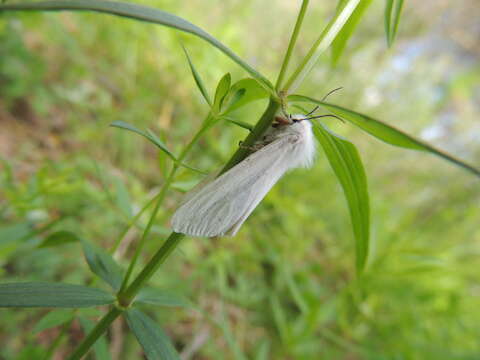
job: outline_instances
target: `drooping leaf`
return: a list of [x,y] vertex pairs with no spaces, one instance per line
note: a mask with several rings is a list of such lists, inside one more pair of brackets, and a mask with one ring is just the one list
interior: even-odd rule
[[180,163],[173,153],[169,150],[166,146],[152,131],[148,130],[145,132],[139,129],[132,125],[122,121],[115,121],[110,124],[110,126],[119,128],[134,132],[144,137],[151,142],[172,159],[173,161],[181,166],[201,174],[205,174],[205,172],[195,168],[183,163]]
[[12,4],[9,3],[0,5],[0,12],[5,11],[59,11],[63,10],[78,11],[90,11],[110,14],[162,25],[195,35],[203,39],[221,51],[244,69],[266,89],[273,95],[274,94],[273,85],[261,74],[257,71],[225,45],[204,30],[180,17],[158,9],[137,4],[123,2],[104,0],[54,0],[50,1],[43,1]]
[[128,325],[141,345],[148,360],[181,360],[178,354],[170,340],[163,330],[150,318],[146,314],[139,310],[131,307],[125,314]]
[[143,288],[139,293],[135,299],[135,303],[149,304],[154,305],[160,306],[175,307],[187,307],[191,304],[184,298],[178,295],[161,289],[151,288]]
[[112,257],[112,256],[102,249],[85,240],[82,242],[84,254],[90,270],[111,286],[115,290],[119,290],[122,282],[123,272],[121,268]]
[[80,241],[80,239],[75,233],[68,231],[60,230],[62,231],[58,231],[51,234],[38,245],[39,248],[53,247]]
[[387,41],[389,48],[393,43],[396,37],[398,29],[399,21],[400,23],[401,12],[403,8],[403,0],[386,0],[385,11],[384,15],[385,21],[385,29]]
[[111,304],[115,302],[115,297],[111,294],[99,289],[78,285],[62,283],[36,282],[22,282],[20,283],[6,283],[0,284],[0,307],[49,307],[72,308],[79,308]]
[[[93,346],[92,345],[95,355],[96,360],[111,360],[111,356],[109,350],[107,342],[104,335],[98,338]],[[85,333],[89,333],[94,329],[95,323],[86,317],[80,315],[79,319],[81,325],[85,331]]]
[[287,98],[293,102],[306,102],[320,105],[334,114],[347,121],[352,123],[373,136],[389,144],[409,149],[425,151],[429,152],[467,170],[475,175],[480,177],[480,169],[474,167],[459,159],[420,140],[415,138],[396,128],[381,121],[340,106],[328,103],[305,96],[299,95],[292,95]]
[[176,157],[174,155],[158,137],[152,136],[153,132],[145,132],[128,123],[121,121],[115,121],[110,124],[110,126],[119,128],[134,132],[142,136],[151,142],[172,159],[172,160],[177,161]]
[[369,246],[370,211],[368,189],[366,175],[360,157],[356,148],[352,143],[341,137],[329,131],[322,123],[314,127],[314,133],[325,153],[331,166],[341,185],[347,201],[353,228],[355,238],[356,258],[356,268],[359,273],[363,270],[368,260]]
[[231,84],[231,77],[230,73],[226,73],[220,80],[217,86],[214,99],[213,107],[213,111],[216,113],[220,112],[222,108],[223,102],[230,88]]
[[188,53],[185,47],[183,47],[192,75],[199,90],[206,101],[211,108],[212,106],[212,102],[201,77],[200,75],[194,66]]
[[[335,38],[331,46],[332,56],[331,60],[333,65],[337,64],[337,63],[343,52],[345,48],[347,43],[361,19],[372,2],[372,0],[362,0],[355,9],[350,17]],[[340,1],[340,7],[341,7],[346,0]]]
[[33,333],[37,333],[66,323],[74,318],[74,314],[72,310],[57,310],[59,309],[50,311],[38,321],[35,325],[33,329]]

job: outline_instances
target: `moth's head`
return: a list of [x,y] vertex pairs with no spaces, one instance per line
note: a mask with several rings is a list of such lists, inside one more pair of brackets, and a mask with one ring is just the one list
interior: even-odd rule
[[276,128],[298,124],[299,127],[302,123],[302,126],[311,127],[311,124],[309,120],[305,115],[299,114],[293,114],[295,115],[281,116],[276,116],[272,125],[272,127]]

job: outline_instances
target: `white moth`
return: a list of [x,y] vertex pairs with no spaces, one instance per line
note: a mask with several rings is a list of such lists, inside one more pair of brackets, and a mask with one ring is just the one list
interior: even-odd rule
[[281,117],[276,117],[276,121],[267,131],[260,142],[256,143],[253,148],[260,148],[251,154],[242,161],[220,176],[199,189],[192,190],[174,214],[171,222],[174,231],[193,236],[208,237],[229,235],[234,237],[243,223],[272,187],[288,170],[299,167],[311,167],[315,154],[315,142],[312,130],[312,125],[304,115],[292,115],[287,118]]

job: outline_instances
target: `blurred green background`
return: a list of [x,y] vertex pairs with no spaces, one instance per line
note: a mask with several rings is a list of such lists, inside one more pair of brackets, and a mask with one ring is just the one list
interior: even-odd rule
[[[195,306],[191,308],[145,308],[168,332],[184,359],[409,359],[480,359],[480,305],[480,189],[478,179],[430,155],[393,148],[333,119],[326,122],[359,147],[369,179],[372,213],[372,253],[366,273],[357,280],[354,269],[354,241],[343,193],[320,150],[314,169],[292,171],[276,185],[234,238],[210,239],[187,238],[153,279],[155,285],[186,296]],[[156,193],[163,182],[170,162],[147,141],[128,132],[108,127],[116,119],[154,130],[176,153],[190,138],[209,110],[194,83],[180,44],[184,44],[212,94],[220,76],[229,71],[235,81],[247,76],[238,66],[201,40],[158,26],[98,14],[64,13],[5,13],[0,15],[0,258],[2,282],[36,280],[83,283],[91,277],[78,244],[39,250],[36,245],[55,230],[69,230],[108,249],[127,226],[128,219]],[[384,1],[373,2],[335,68],[326,54],[298,92],[318,99],[334,87],[345,87],[328,100],[388,122],[478,166],[480,154],[480,7],[477,0],[427,0],[406,3],[396,43],[388,50],[383,25]],[[221,0],[200,1],[144,0],[145,4],[177,14],[207,30],[272,79],[277,75],[299,5],[299,1]],[[35,325],[47,310],[2,310],[0,318],[0,359],[38,359],[59,334],[58,327],[35,332]],[[223,122],[208,132],[189,157],[187,162],[210,173],[223,166],[247,131]],[[182,170],[162,209],[144,254],[152,254],[169,231],[169,219],[184,192],[201,179]],[[335,2],[312,2],[293,59],[300,60],[335,9]],[[112,359],[141,359],[141,349],[122,321],[116,321],[108,335]],[[75,322],[53,358],[63,359],[83,335],[79,324]],[[235,113],[235,119],[255,123],[266,104],[259,101]],[[127,265],[139,233],[131,230],[118,254],[119,261]],[[95,320],[99,312],[80,311]]]

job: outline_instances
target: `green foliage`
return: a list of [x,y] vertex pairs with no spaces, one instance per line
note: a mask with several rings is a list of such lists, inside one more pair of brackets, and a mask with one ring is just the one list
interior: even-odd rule
[[6,283],[0,284],[0,307],[57,307],[78,308],[112,304],[114,301],[114,296],[99,289],[77,285],[61,283],[33,282],[24,282],[22,283]]
[[367,181],[364,169],[360,157],[356,148],[352,143],[337,135],[332,133],[325,125],[321,124],[314,127],[314,132],[325,153],[334,172],[343,188],[349,206],[353,229],[356,240],[356,267],[358,272],[361,273],[366,265],[368,260],[370,223],[370,210]]
[[144,313],[137,309],[129,309],[126,313],[127,322],[130,328],[142,346],[145,352],[145,354],[148,360],[170,360],[181,359],[171,343],[168,337],[158,325]]
[[393,43],[395,39],[397,33],[404,1],[402,0],[386,0],[385,11],[385,30],[387,41],[389,48]]
[[[383,2],[348,1],[314,3],[306,14],[307,1],[303,0],[296,40],[286,44],[297,6],[273,6],[268,2],[215,1],[207,10],[204,2],[193,0],[185,7],[181,2],[146,0],[144,5],[86,1],[25,3],[6,2],[8,8],[42,7],[51,10],[73,6],[181,28],[212,42],[229,56],[222,56],[191,36],[116,17],[71,12],[34,14],[0,12],[0,121],[4,130],[0,135],[0,264],[7,291],[0,291],[5,306],[90,306],[76,310],[4,309],[0,323],[0,345],[4,359],[38,359],[71,354],[79,346],[78,320],[88,341],[82,349],[101,359],[109,359],[107,342],[121,343],[120,360],[141,357],[134,333],[150,358],[166,352],[192,358],[221,359],[475,359],[479,357],[478,337],[480,318],[475,298],[478,243],[478,180],[419,152],[402,152],[360,135],[363,131],[391,144],[434,153],[478,173],[475,168],[439,150],[436,146],[470,159],[478,159],[475,139],[477,67],[457,57],[458,51],[441,52],[441,61],[418,47],[418,38],[428,42],[427,29],[438,29],[433,16],[423,17],[413,2],[405,4],[402,24],[405,49],[384,50],[379,44]],[[312,97],[290,96],[283,104],[316,103],[348,123],[328,126],[342,137],[322,132],[326,153],[319,151],[314,169],[289,173],[275,186],[235,238],[165,240],[169,234],[169,218],[181,200],[180,195],[202,180],[184,162],[213,173],[223,166],[242,138],[258,136],[257,121],[273,91],[267,76],[273,78],[283,64],[295,74],[310,49],[315,67],[305,78],[301,92]],[[369,243],[366,199],[366,181],[356,149],[345,139],[355,140],[368,174],[372,213]],[[256,70],[200,29],[170,14],[175,13],[201,24],[255,66]],[[118,289],[124,269],[133,264],[132,258],[139,259],[123,292],[116,297],[95,287]],[[389,11],[392,42],[397,31],[402,3],[394,1]],[[334,96],[336,105],[314,100],[342,84],[343,94]],[[123,313],[132,329],[119,326],[105,336],[101,334]],[[141,137],[107,128],[117,120],[127,130],[134,125]],[[356,238],[353,242],[341,191],[346,194]],[[324,55],[330,44],[333,57],[342,58],[333,69]],[[216,115],[205,103],[218,89]],[[446,136],[427,139],[427,130],[440,127]],[[92,240],[83,247],[90,271],[85,264],[78,239]],[[350,4],[351,16],[339,19],[345,4]],[[368,255],[368,266],[357,276],[353,259],[356,255],[358,268],[362,269]],[[283,94],[273,94],[276,111]],[[288,46],[290,62],[280,56]],[[188,49],[187,62],[178,40]],[[328,175],[331,166],[341,182]],[[456,31],[463,31],[463,24],[457,21]],[[34,285],[18,284],[28,278]],[[231,58],[242,66],[232,67]]]

